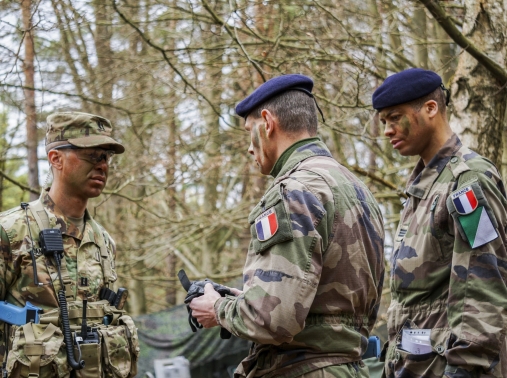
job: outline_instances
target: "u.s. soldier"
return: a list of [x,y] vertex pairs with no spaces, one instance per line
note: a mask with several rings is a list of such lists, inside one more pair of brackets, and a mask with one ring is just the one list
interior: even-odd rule
[[507,329],[507,253],[506,249],[507,201],[503,182],[497,169],[490,161],[467,148],[452,131],[447,120],[446,109],[448,94],[439,75],[431,71],[420,69],[409,69],[388,77],[373,95],[373,106],[378,112],[393,147],[404,156],[420,156],[419,160],[408,181],[406,192],[408,196],[395,238],[394,252],[392,256],[391,285],[392,301],[388,311],[389,344],[384,352],[386,377],[448,377],[459,378],[492,377],[507,377],[507,354],[505,337]]
[[[117,278],[114,265],[116,251],[114,242],[105,229],[94,220],[86,209],[89,199],[99,196],[106,185],[110,162],[114,155],[124,153],[125,147],[111,137],[112,126],[109,120],[97,115],[75,112],[52,113],[47,119],[46,151],[54,179],[50,188],[43,191],[39,200],[21,205],[0,215],[0,300],[21,308],[28,302],[43,310],[38,324],[30,323],[10,326],[10,334],[2,332],[0,339],[0,357],[8,377],[93,377],[132,376],[136,374],[139,349],[136,329],[132,320],[124,311],[111,305],[109,299],[115,299],[112,284]],[[42,253],[40,231],[60,229],[64,251],[59,269],[55,257]],[[70,336],[65,339],[64,317],[68,319]],[[83,306],[87,302],[86,326],[82,327]],[[68,357],[69,348],[74,348],[74,357]],[[100,292],[105,293],[107,300],[101,300]],[[58,248],[59,242],[55,239],[52,244]]]
[[192,300],[190,306],[196,319],[206,327],[222,326],[238,337],[253,341],[250,353],[236,369],[235,377],[369,377],[368,369],[361,360],[372,327],[376,320],[384,276],[383,257],[384,229],[378,205],[367,187],[349,171],[334,159],[326,146],[317,136],[317,122],[316,104],[312,95],[313,81],[304,75],[285,75],[268,80],[237,106],[236,113],[246,119],[245,128],[252,138],[248,152],[253,155],[262,174],[272,175],[273,181],[248,218],[252,237],[243,273],[244,281],[243,291],[223,298],[207,284],[203,296]]

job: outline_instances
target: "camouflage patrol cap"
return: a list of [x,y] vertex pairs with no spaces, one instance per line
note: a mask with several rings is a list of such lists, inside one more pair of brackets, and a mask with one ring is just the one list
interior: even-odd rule
[[77,147],[90,147],[107,145],[118,154],[124,153],[125,149],[123,145],[111,138],[112,128],[111,122],[106,118],[96,115],[78,112],[59,112],[51,114],[47,117],[46,146],[46,152],[61,145],[71,144]]

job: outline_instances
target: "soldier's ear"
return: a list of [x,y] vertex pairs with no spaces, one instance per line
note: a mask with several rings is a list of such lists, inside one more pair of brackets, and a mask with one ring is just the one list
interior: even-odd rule
[[278,120],[274,114],[268,110],[264,108],[261,112],[261,115],[264,121],[266,130],[266,135],[269,139],[273,134],[273,133],[278,126]]
[[61,170],[63,166],[63,159],[64,159],[62,151],[54,150],[50,150],[48,153],[48,161],[49,163],[54,169]]
[[427,113],[430,118],[431,118],[435,117],[438,113],[439,107],[438,108],[438,103],[434,100],[429,100],[423,106]]

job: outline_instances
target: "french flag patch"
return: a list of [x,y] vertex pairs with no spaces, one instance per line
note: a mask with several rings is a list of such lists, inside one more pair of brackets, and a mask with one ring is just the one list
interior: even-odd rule
[[278,222],[276,212],[273,206],[264,212],[256,218],[255,223],[256,230],[257,234],[258,241],[265,241],[269,239],[277,232],[278,228]]
[[476,210],[478,205],[478,201],[472,187],[468,186],[452,194],[452,200],[457,211],[460,215],[464,215],[469,214]]

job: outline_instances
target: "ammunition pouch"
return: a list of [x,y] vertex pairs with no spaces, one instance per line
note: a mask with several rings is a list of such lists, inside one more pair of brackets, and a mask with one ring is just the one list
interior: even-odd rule
[[[125,378],[134,377],[137,373],[137,363],[140,351],[137,330],[131,317],[112,306],[104,299],[103,301],[93,302],[87,304],[87,324],[93,337],[88,338],[83,342],[76,343],[74,335],[81,333],[81,320],[83,302],[72,302],[68,303],[69,313],[69,321],[74,341],[74,348],[76,359],[80,354],[85,363],[84,369],[75,371],[75,376],[81,378],[97,378],[104,377]],[[8,377],[38,377],[42,378],[69,377],[71,369],[67,362],[65,346],[63,342],[63,334],[60,328],[59,308],[44,312],[40,317],[40,324],[29,323],[23,326],[11,326],[11,346],[7,360]]]
[[7,377],[39,377],[43,378],[58,377],[67,377],[70,373],[70,368],[67,364],[65,349],[63,343],[63,333],[59,328],[52,324],[40,324],[28,323],[22,326],[11,326],[11,333],[10,340],[11,346],[7,359]]

